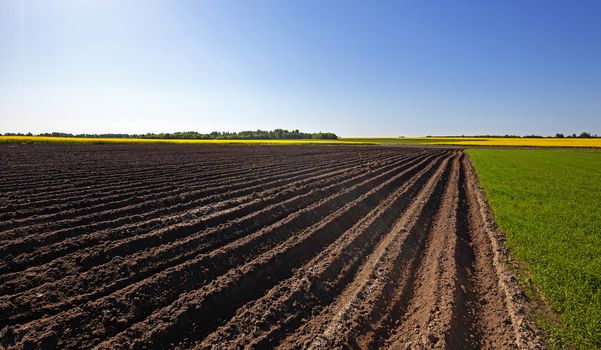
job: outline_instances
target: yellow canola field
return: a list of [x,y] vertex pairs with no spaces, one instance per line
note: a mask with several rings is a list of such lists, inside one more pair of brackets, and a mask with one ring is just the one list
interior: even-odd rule
[[412,138],[360,138],[329,140],[197,140],[175,139],[150,139],[128,138],[85,138],[63,137],[21,136],[0,136],[0,143],[64,144],[117,144],[121,143],[132,144],[236,144],[259,145],[379,145],[445,145],[503,147],[545,147],[572,148],[576,147],[585,148],[601,148],[601,138],[592,138],[588,139],[580,138],[470,138],[434,137],[428,138],[424,137]]
[[166,139],[151,139],[129,138],[85,138],[63,137],[24,136],[0,136],[0,143],[19,143],[42,144],[121,144],[125,143],[130,144],[228,144],[235,144],[292,145],[307,144],[305,145],[318,144],[375,144],[371,142],[346,141],[334,140],[212,140]]

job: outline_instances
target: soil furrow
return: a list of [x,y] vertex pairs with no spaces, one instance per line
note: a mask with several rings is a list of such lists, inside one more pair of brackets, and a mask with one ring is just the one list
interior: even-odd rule
[[[146,343],[150,346],[159,347],[167,346],[171,343],[177,343],[181,340],[177,330],[180,326],[191,327],[194,331],[194,337],[201,338],[231,316],[237,308],[250,301],[259,297],[275,284],[291,275],[294,269],[307,262],[322,249],[332,243],[364,216],[372,210],[394,189],[406,181],[409,174],[405,172],[397,175],[371,190],[327,217],[323,221],[296,235],[281,245],[263,254],[244,266],[232,270],[196,291],[182,295],[171,305],[160,310],[103,345],[110,347],[122,343],[124,337],[135,335],[139,343]],[[173,320],[167,324],[159,321],[167,316]],[[220,304],[220,300],[227,300],[227,305]],[[193,303],[191,308],[186,306],[189,302]]]
[[[156,273],[155,268],[164,268],[166,263],[172,264],[176,262],[186,261],[191,256],[190,252],[195,253],[195,252],[202,253],[198,249],[208,250],[206,245],[200,246],[195,250],[190,248],[190,241],[182,243],[180,251],[188,253],[183,255],[177,255],[173,258],[169,259],[172,254],[170,247],[162,253],[144,254],[140,256],[143,260],[133,258],[125,260],[115,261],[111,261],[111,265],[115,265],[116,269],[114,273],[110,273],[111,269],[106,266],[102,266],[97,269],[93,269],[87,274],[90,278],[86,279],[84,275],[80,275],[73,282],[64,281],[52,288],[47,285],[37,289],[34,289],[28,292],[32,297],[24,297],[17,300],[11,300],[12,310],[7,312],[11,312],[19,314],[19,309],[24,312],[29,312],[25,315],[33,315],[36,308],[32,309],[32,302],[37,303],[35,305],[45,304],[55,308],[56,301],[59,296],[63,297],[70,290],[80,295],[70,302],[80,302],[87,297],[98,297],[98,294],[103,291],[109,291],[125,283],[132,282],[131,277],[123,276],[124,270],[121,266],[124,265],[127,271],[126,272],[135,273],[141,269],[147,273],[142,274],[138,273],[137,276],[143,276],[149,273]],[[291,220],[283,226],[281,225],[275,227],[279,232],[278,236],[285,238],[287,233],[295,227],[301,226],[310,224],[306,220],[318,220],[319,216],[312,213],[324,210],[323,206],[326,205],[329,210],[334,210],[350,199],[358,195],[356,191],[362,191],[368,189],[372,186],[374,179],[370,178],[354,188],[347,189],[343,195],[340,195],[338,200],[323,200],[320,206],[313,208],[300,218],[304,220],[299,222],[299,219]],[[217,262],[216,267],[211,269],[213,271],[218,271],[219,267],[238,256],[243,256],[242,253],[250,247],[245,247],[246,249],[229,258],[224,262]],[[98,288],[93,295],[87,295],[82,291],[80,286],[82,281],[87,281],[85,285],[87,289],[91,289]],[[339,190],[345,187],[346,183],[342,183],[323,189],[331,192]],[[206,242],[214,244],[223,244],[224,232],[220,235],[215,235],[220,241]],[[45,294],[43,299],[33,297],[40,291],[38,290],[46,290],[50,292]],[[51,308],[47,307],[44,309],[38,309],[36,314],[51,312]],[[107,279],[114,279],[115,274],[124,277],[116,279],[114,283],[107,284]],[[260,237],[266,236],[273,239],[267,232],[263,232]],[[241,224],[239,228],[248,229],[249,225]],[[203,241],[200,237],[195,239],[200,245]],[[21,307],[15,307],[15,303],[23,306]],[[98,278],[105,275],[106,270],[106,278]],[[381,175],[383,182],[385,174]],[[150,257],[153,259],[149,260],[145,257]],[[139,268],[131,268],[132,265]],[[423,159],[421,164],[426,163]],[[170,253],[170,255],[165,255],[165,253]],[[22,304],[24,300],[27,304]],[[98,275],[102,272],[102,276]]]
[[[264,165],[256,164],[246,167],[240,167],[234,170],[227,166],[221,171],[215,167],[208,166],[203,164],[200,168],[190,167],[190,169],[178,168],[168,171],[158,170],[159,177],[148,174],[129,180],[123,181],[121,186],[101,177],[87,183],[70,183],[74,188],[70,191],[65,191],[54,194],[52,199],[42,200],[45,193],[36,193],[35,201],[30,201],[20,205],[16,203],[10,206],[10,210],[21,214],[34,215],[32,209],[36,207],[52,207],[62,203],[71,204],[90,197],[94,198],[109,193],[114,194],[120,191],[130,192],[134,190],[147,190],[165,183],[174,182],[179,184],[191,182],[205,183],[209,181],[222,180],[226,178],[235,180],[256,172],[267,171],[274,173],[291,165],[305,166],[315,162],[314,158],[302,157],[294,161],[281,162],[275,165],[266,160]],[[74,193],[79,196],[69,197],[69,193]],[[28,209],[26,213],[21,212],[23,208]],[[82,189],[85,189],[86,194],[82,195]],[[22,192],[15,195],[24,196]],[[0,213],[7,210],[1,208]],[[350,157],[347,155],[340,158]]]
[[[0,224],[0,230],[6,230],[27,225],[32,225],[42,221],[53,221],[70,219],[101,211],[110,211],[122,208],[128,206],[140,205],[145,201],[152,201],[160,199],[164,192],[168,191],[181,192],[177,185],[183,186],[186,190],[185,184],[181,184],[177,182],[161,187],[157,187],[138,192],[132,189],[122,194],[97,197],[91,200],[87,199],[77,202],[70,203],[64,206],[46,207],[43,212],[36,212],[34,217],[31,212],[16,212],[17,217],[9,220],[5,218],[6,221]],[[216,185],[214,186],[199,190],[197,194],[207,195],[225,193],[246,188],[263,180],[261,179],[255,179],[251,181],[246,181],[240,182],[238,178],[230,179],[226,178],[226,181],[219,176],[215,176],[216,182],[209,182],[205,185]],[[273,172],[269,172],[267,178],[280,179],[293,175],[310,174],[311,170],[302,164],[293,166],[285,173],[279,174],[275,168]],[[303,169],[295,173],[294,169]],[[193,185],[197,180],[191,180]]]
[[[392,349],[407,343],[416,348],[473,348],[478,346],[469,338],[469,334],[459,327],[455,329],[451,324],[452,317],[459,286],[455,282],[457,267],[455,263],[456,250],[457,224],[456,217],[458,204],[459,174],[459,161],[454,161],[450,184],[445,190],[443,202],[435,217],[431,231],[428,236],[426,246],[411,293],[410,301],[400,322],[400,327],[394,331],[401,339],[391,345]],[[420,332],[416,333],[417,328]]]
[[474,258],[472,262],[473,278],[473,289],[469,292],[477,302],[475,310],[479,326],[481,347],[486,349],[507,348],[511,347],[523,349],[540,349],[545,348],[541,333],[534,324],[528,314],[528,304],[524,293],[519,289],[515,275],[507,266],[507,254],[503,247],[503,235],[496,230],[491,211],[478,184],[478,180],[470,164],[465,157],[462,162],[462,169],[465,180],[466,216],[469,221],[469,231],[464,237],[472,248]]
[[342,291],[334,302],[304,324],[302,328],[287,338],[279,347],[284,348],[293,348],[304,344],[306,348],[317,349],[344,348],[378,348],[369,344],[379,323],[379,316],[386,315],[390,308],[391,295],[396,287],[403,285],[403,278],[411,275],[411,259],[416,257],[425,239],[425,235],[432,223],[430,219],[438,209],[443,198],[442,189],[453,180],[449,179],[450,167],[448,162],[439,171],[438,176],[431,178],[425,188],[413,198],[411,205],[395,223],[389,228],[385,237],[367,259],[353,281]]
[[[209,347],[213,344],[222,344],[226,348],[236,348],[247,344],[251,347],[272,348],[278,344],[285,335],[294,331],[305,319],[322,312],[335,297],[348,285],[365,258],[389,231],[398,217],[398,213],[406,213],[408,206],[422,205],[424,196],[418,196],[416,201],[416,194],[421,191],[431,194],[435,184],[441,176],[446,166],[446,160],[438,168],[432,167],[421,175],[420,181],[401,187],[353,228],[345,233],[337,242],[331,245],[332,249],[326,250],[316,257],[289,279],[281,283],[266,295],[238,312],[234,319],[204,340],[198,347],[203,348]],[[321,319],[318,323],[323,324],[325,320]],[[315,339],[313,334],[309,339]]]
[[[167,158],[162,155],[157,159],[150,160],[157,165],[153,167],[148,167],[147,161],[144,157],[140,158],[140,169],[136,169],[131,159],[127,159],[129,169],[123,170],[120,159],[96,159],[91,163],[82,163],[80,158],[76,166],[72,163],[72,159],[57,159],[57,152],[50,152],[50,156],[43,156],[31,164],[37,164],[33,169],[37,170],[43,165],[59,168],[60,174],[50,174],[47,168],[44,172],[32,171],[30,179],[21,174],[15,175],[16,180],[7,183],[6,179],[0,179],[0,190],[9,195],[16,194],[15,189],[23,188],[19,195],[34,194],[41,188],[46,192],[52,189],[54,185],[71,187],[75,183],[83,186],[94,183],[99,174],[108,181],[119,180],[126,178],[150,177],[154,174],[164,175],[170,173],[174,169],[186,169],[186,167],[197,167],[200,163],[208,169],[212,168],[217,171],[221,168],[225,168],[241,164],[235,155],[240,149],[233,147],[229,147],[232,153],[216,154],[212,152],[179,159],[177,151],[183,148],[175,147],[168,147]],[[276,163],[289,161],[289,157],[275,153],[269,153],[250,155],[246,152],[246,164],[253,165],[272,160]],[[312,152],[300,152],[299,157],[316,158],[330,154],[326,151],[319,154]],[[350,153],[338,150],[331,153],[330,158],[336,158],[336,153],[344,155]],[[32,179],[38,180],[46,177],[47,181],[38,185],[28,180]],[[95,169],[94,173],[87,170],[92,165]],[[126,149],[124,153],[126,157],[132,149]],[[75,153],[73,157],[82,157],[81,153]],[[103,171],[101,165],[107,165],[107,170]],[[144,147],[136,147],[145,151],[150,149]],[[93,181],[88,183],[77,181]],[[144,151],[139,154],[145,156]],[[22,158],[18,161],[27,161]],[[92,157],[97,158],[96,153]],[[51,161],[51,164],[44,164]],[[114,162],[115,166],[111,166]],[[58,191],[62,191],[59,187]]]
[[[301,174],[291,173],[289,178],[278,179],[274,181],[267,181],[270,177],[260,180],[255,180],[246,187],[238,185],[239,189],[228,191],[226,195],[218,193],[203,191],[193,191],[188,193],[184,196],[180,195],[170,198],[165,199],[165,204],[158,200],[148,201],[146,207],[166,205],[167,207],[171,202],[175,205],[161,209],[171,217],[177,214],[177,208],[184,210],[191,208],[216,204],[220,201],[234,199],[238,196],[242,196],[249,193],[255,196],[261,196],[264,191],[282,186],[287,186],[296,181],[300,181],[310,176],[321,175],[333,169],[339,168],[341,164],[337,164],[337,166],[326,166],[317,171],[313,169],[304,170]],[[51,232],[42,236],[29,234],[29,238],[25,240],[17,240],[13,242],[9,241],[4,243],[3,253],[12,255],[16,257],[20,253],[31,251],[41,246],[58,242],[71,236],[81,234],[74,228]],[[110,212],[111,217],[118,217],[128,215],[140,215],[144,208],[139,205],[129,210],[119,210]],[[97,217],[87,216],[84,223],[94,222]],[[87,230],[92,228],[89,226],[83,226],[80,230]],[[13,261],[13,267],[16,268],[18,261]],[[59,221],[58,220],[57,225],[65,225]],[[80,244],[77,248],[82,248]],[[258,194],[254,191],[260,191]],[[204,216],[209,213],[203,213]]]
[[[254,211],[257,214],[261,214],[260,210],[282,201],[290,199],[296,194],[305,192],[315,187],[324,186],[328,183],[340,180],[334,177],[325,179],[320,182],[309,184],[308,186],[286,190],[281,189],[272,199],[266,198],[259,198],[245,207],[239,208],[235,211],[226,209],[221,219],[217,220],[219,212],[215,213],[211,221],[208,216],[203,218],[205,229],[227,221],[227,217],[243,216],[249,214]],[[42,269],[43,265],[35,269],[29,269],[26,271],[26,284],[18,273],[6,274],[0,280],[5,285],[1,289],[3,293],[29,289],[33,287],[32,283],[37,282],[38,285],[42,281],[49,281]],[[66,276],[69,270],[76,269],[81,272],[85,265],[82,261],[86,255],[84,250],[71,259],[70,262],[59,261],[48,266],[48,269],[63,271]],[[280,204],[285,206],[288,211],[292,210],[296,207],[301,207],[307,204],[306,200],[316,200],[316,196],[310,196],[310,194],[305,193],[292,201],[285,202]],[[361,178],[365,179],[365,176],[357,177],[352,177],[353,173],[349,173],[345,169],[340,176],[342,178],[351,176],[351,178],[342,182],[348,185],[358,182]],[[112,256],[109,247],[102,247],[103,254],[93,261],[97,264],[107,260]],[[119,236],[113,235],[100,236],[104,240],[110,240],[111,244],[114,245]],[[383,167],[377,171],[383,171],[395,166],[396,162],[391,164]],[[77,243],[73,249],[81,250],[84,246]],[[164,227],[170,221],[160,220]],[[51,278],[55,278],[61,276],[54,273]],[[353,172],[362,171],[360,167]],[[306,201],[299,201],[304,197]],[[411,164],[408,161],[406,165]],[[105,260],[98,260],[101,258]]]

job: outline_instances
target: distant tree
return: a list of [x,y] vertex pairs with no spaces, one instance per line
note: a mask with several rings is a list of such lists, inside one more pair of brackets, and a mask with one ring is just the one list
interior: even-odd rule
[[582,138],[591,138],[591,134],[587,132],[583,132],[577,137]]
[[320,132],[312,134],[311,138],[314,139],[335,139],[339,138],[333,133],[325,133]]
[[556,133],[555,137],[558,138],[564,138],[564,134],[560,133]]

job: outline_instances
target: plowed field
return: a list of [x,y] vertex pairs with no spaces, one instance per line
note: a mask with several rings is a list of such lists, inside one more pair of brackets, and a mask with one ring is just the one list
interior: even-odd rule
[[219,348],[302,348],[321,349],[344,348],[532,348],[540,346],[539,336],[525,316],[522,298],[511,275],[503,266],[503,248],[467,157],[461,150],[387,147],[338,146],[304,146],[300,147],[157,145],[5,145],[0,147],[0,324],[2,346],[20,348]]

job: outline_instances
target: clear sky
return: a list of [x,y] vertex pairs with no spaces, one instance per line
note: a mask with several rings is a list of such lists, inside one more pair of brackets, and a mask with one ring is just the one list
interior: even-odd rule
[[124,132],[128,133],[264,129],[282,128],[334,132],[342,136],[374,136],[476,134],[549,134],[586,131],[601,134],[601,0],[404,1],[252,0],[179,1],[165,0],[0,0],[0,132],[40,132],[59,131],[77,133]]

